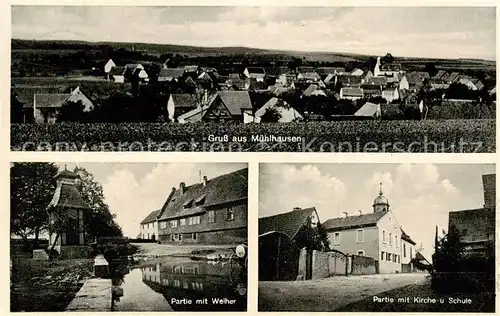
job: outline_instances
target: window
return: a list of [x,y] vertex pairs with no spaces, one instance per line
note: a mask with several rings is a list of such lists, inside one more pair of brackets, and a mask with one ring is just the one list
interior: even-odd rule
[[235,219],[235,217],[234,212],[233,212],[231,207],[230,206],[227,210],[227,221],[230,221]]
[[184,209],[189,209],[192,205],[193,200],[192,198],[188,200],[184,203],[183,204]]
[[380,258],[381,261],[384,260],[384,251],[381,251],[381,260]]
[[205,200],[206,195],[203,195],[199,197],[194,201],[195,205],[197,205],[198,206],[203,204]]
[[207,212],[208,222],[210,223],[214,223],[215,221],[215,212],[214,210],[210,210]]
[[147,237],[148,241],[150,238],[150,234],[148,232]]
[[364,250],[358,250],[357,253],[357,255],[362,256],[364,256]]
[[181,219],[180,220],[180,226],[185,226],[186,224],[186,220],[187,219],[183,218]]
[[392,254],[391,253],[387,253],[387,261],[391,261]]
[[403,257],[407,258],[406,257],[406,244],[403,244]]
[[383,238],[381,239],[383,239],[383,243],[386,243],[386,231],[384,230],[383,229],[382,234]]
[[412,252],[412,247],[410,247],[409,251],[410,249],[410,259],[414,258],[413,257]]
[[393,262],[397,262],[397,256],[395,253],[393,256]]
[[340,243],[340,232],[335,232],[334,235],[334,245],[339,245]]
[[188,218],[188,225],[195,225],[200,224],[200,216],[196,216]]
[[400,262],[400,256],[399,255],[397,256],[398,262],[399,264]]
[[364,233],[363,229],[358,229],[357,232],[356,238],[356,242],[360,243],[363,242],[364,242]]
[[395,243],[395,247],[398,248],[398,237],[396,234],[394,238]]
[[192,238],[193,240],[197,240],[197,233],[195,232],[193,233],[192,234]]
[[168,226],[166,224],[168,223],[164,221],[163,222],[159,222],[159,225],[161,229],[164,229]]
[[171,223],[171,227],[174,228],[178,226],[178,224],[177,220],[172,220]]
[[389,240],[389,245],[392,245],[392,233],[389,233],[389,238],[388,236]]
[[178,234],[178,241],[182,241],[182,234]]
[[172,235],[174,234],[170,235],[170,241],[174,241],[174,235]]

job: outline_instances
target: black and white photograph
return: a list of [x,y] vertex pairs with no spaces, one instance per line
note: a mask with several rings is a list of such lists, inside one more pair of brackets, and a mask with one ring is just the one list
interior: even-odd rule
[[247,311],[248,221],[248,166],[242,163],[196,163],[12,162],[10,168],[10,312],[49,312],[66,311],[76,312],[137,311]]
[[14,151],[72,151],[261,152],[289,152],[494,153],[496,149],[496,7],[419,7],[385,6],[380,7],[260,6],[116,6],[12,5],[11,11],[10,96],[10,149]]
[[328,312],[495,312],[495,241],[496,177],[494,164],[430,164],[331,163],[309,164],[261,163],[259,169],[259,256],[258,311]]

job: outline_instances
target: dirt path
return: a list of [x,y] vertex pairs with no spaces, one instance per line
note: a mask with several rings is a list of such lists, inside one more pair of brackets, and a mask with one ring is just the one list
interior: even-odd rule
[[421,284],[425,282],[426,274],[394,274],[390,275],[377,275],[338,277],[334,277],[318,280],[279,282],[259,282],[259,311],[334,311],[345,305],[367,298],[382,292],[412,284]]

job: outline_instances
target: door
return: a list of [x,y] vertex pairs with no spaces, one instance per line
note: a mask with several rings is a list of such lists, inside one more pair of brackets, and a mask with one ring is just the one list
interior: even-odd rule
[[78,220],[76,219],[71,218],[69,219],[68,220],[68,224],[66,232],[66,245],[78,245],[79,243],[80,235],[79,237]]

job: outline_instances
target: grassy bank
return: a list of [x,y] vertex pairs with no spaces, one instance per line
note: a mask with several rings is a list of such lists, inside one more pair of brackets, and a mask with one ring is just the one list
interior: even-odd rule
[[[88,123],[62,123],[51,125],[25,124],[11,124],[11,149],[17,151],[184,151],[244,151],[261,152],[265,151],[280,152],[443,152],[495,152],[495,120],[490,119],[466,120],[389,121],[350,121],[328,122],[247,124],[225,123],[168,124],[152,123]],[[259,138],[255,140],[255,136],[271,136],[289,138],[284,141]]]
[[32,259],[12,259],[11,282],[11,312],[24,311],[28,312],[39,311],[63,311],[81,287],[85,281],[91,275],[93,259],[77,259],[56,261],[52,262],[44,261],[36,261]]

